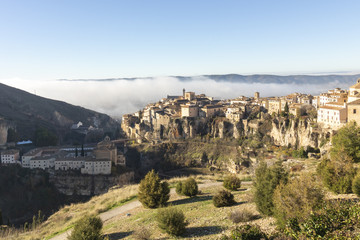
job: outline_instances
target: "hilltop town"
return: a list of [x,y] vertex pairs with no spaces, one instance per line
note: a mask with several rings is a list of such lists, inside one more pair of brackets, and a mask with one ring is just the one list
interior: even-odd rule
[[330,90],[317,96],[313,96],[309,94],[295,93],[289,95],[278,97],[260,97],[260,92],[255,92],[254,97],[249,97],[241,96],[235,99],[217,100],[204,94],[197,95],[193,92],[186,92],[184,88],[182,96],[168,96],[155,103],[149,104],[143,109],[132,114],[127,114],[122,117],[122,129],[129,138],[135,139],[139,142],[146,141],[151,141],[164,139],[162,132],[168,128],[171,122],[187,119],[210,119],[215,116],[223,117],[228,121],[235,123],[238,122],[245,124],[254,116],[252,113],[256,113],[269,114],[273,116],[282,116],[286,115],[298,118],[306,116],[323,129],[332,130],[336,130],[348,122],[353,121],[360,123],[360,78],[356,84],[345,90],[338,88]]

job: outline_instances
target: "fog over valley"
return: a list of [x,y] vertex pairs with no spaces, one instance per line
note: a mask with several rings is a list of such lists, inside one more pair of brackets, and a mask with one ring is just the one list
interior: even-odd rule
[[[20,79],[6,79],[0,80],[1,83],[24,90],[43,97],[64,101],[75,105],[79,105],[100,112],[105,113],[115,118],[120,118],[123,114],[135,112],[141,109],[150,102],[155,102],[169,95],[181,95],[183,87],[188,91],[193,91],[198,94],[203,93],[209,96],[213,96],[217,99],[224,99],[235,98],[242,95],[247,96],[253,96],[255,91],[260,92],[260,97],[279,96],[286,95],[294,92],[307,93],[315,95],[337,87],[348,89],[356,80],[359,75],[344,75],[336,77],[313,76],[309,79],[296,78],[292,76],[286,77],[278,83],[274,80],[266,81],[266,75],[256,75],[256,79],[239,80],[235,78],[225,78],[222,80],[219,78],[199,76],[200,77],[159,77],[149,78],[89,80],[45,80],[39,81]],[[257,80],[262,76],[261,81]]]

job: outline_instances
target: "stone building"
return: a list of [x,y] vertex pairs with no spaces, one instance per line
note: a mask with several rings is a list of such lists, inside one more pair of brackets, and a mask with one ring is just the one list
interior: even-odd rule
[[355,121],[359,126],[360,124],[360,99],[358,100],[353,101],[349,103],[348,104],[347,112],[348,114],[348,122],[350,122]]
[[95,156],[96,159],[108,159],[115,164],[117,164],[117,148],[113,142],[112,143],[110,139],[107,135],[103,141],[98,143],[96,148],[95,148],[93,152]]
[[198,107],[199,106],[193,105],[182,105],[181,108],[181,117],[198,117],[199,112]]
[[355,101],[360,99],[360,79],[358,79],[356,84],[350,87],[349,90],[348,103]]

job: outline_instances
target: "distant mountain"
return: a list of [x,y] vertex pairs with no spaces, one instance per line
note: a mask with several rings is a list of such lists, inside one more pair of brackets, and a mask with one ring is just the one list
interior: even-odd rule
[[82,122],[84,126],[92,126],[99,129],[99,132],[114,132],[118,127],[118,123],[108,116],[79,106],[76,106],[60,101],[53,100],[37,96],[21,90],[2,84],[0,84],[0,115],[2,126],[0,129],[0,134],[4,139],[5,129],[7,132],[7,127],[15,127],[20,139],[32,139],[37,128],[41,127],[49,130],[56,134],[61,142],[71,141],[72,133],[73,133],[70,129],[73,124],[80,122]]
[[[326,75],[290,75],[286,76],[262,74],[252,75],[227,74],[225,75],[212,75],[190,76],[170,76],[176,78],[181,81],[188,81],[206,79],[211,79],[218,82],[245,83],[265,83],[288,84],[318,84],[338,81],[339,82],[346,83],[352,85],[359,77],[360,79],[360,74],[350,75],[340,75],[336,74]],[[141,78],[118,78],[96,79],[61,79],[58,81],[82,81],[86,82],[93,81],[133,81],[137,79],[146,79],[150,80],[155,78],[153,77]]]

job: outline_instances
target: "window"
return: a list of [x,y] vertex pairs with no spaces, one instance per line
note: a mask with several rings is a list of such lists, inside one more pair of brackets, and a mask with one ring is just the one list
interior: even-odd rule
[[353,109],[353,114],[356,114],[356,109]]

